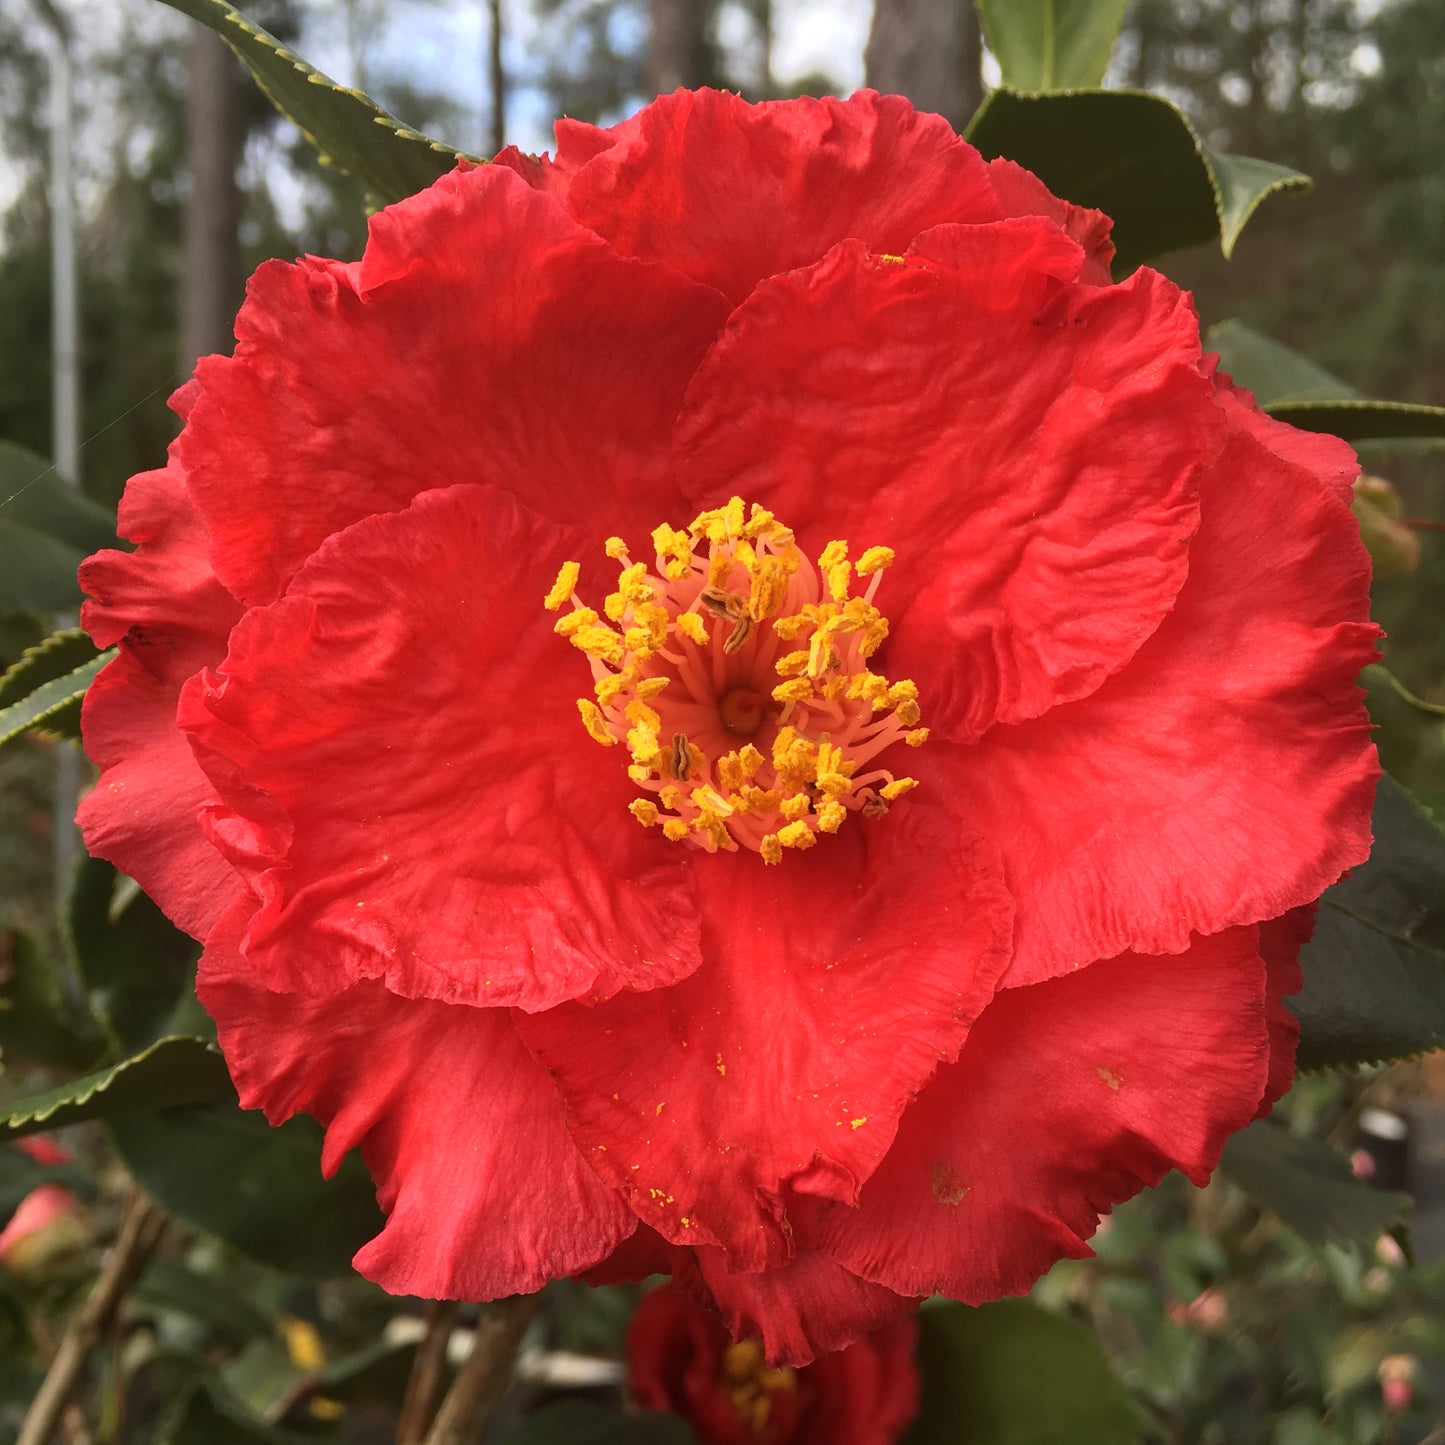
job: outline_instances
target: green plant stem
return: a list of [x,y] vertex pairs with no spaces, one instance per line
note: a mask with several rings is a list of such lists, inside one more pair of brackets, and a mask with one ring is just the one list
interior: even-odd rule
[[519,1343],[539,1306],[540,1296],[515,1296],[484,1308],[477,1324],[471,1353],[459,1371],[440,1408],[424,1445],[477,1445],[492,1412],[510,1380],[512,1363]]
[[89,1296],[70,1319],[46,1375],[27,1412],[15,1445],[48,1445],[72,1395],[89,1356],[106,1333],[128,1289],[135,1282],[156,1247],[165,1228],[166,1218],[153,1203],[138,1191],[132,1195],[118,1237]]

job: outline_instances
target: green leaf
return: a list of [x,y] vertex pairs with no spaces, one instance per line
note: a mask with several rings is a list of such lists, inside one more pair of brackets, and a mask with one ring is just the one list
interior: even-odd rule
[[157,1445],[307,1445],[315,1440],[315,1436],[266,1425],[250,1416],[217,1381],[207,1381],[199,1384],[186,1395],[155,1438]]
[[1376,1189],[1353,1176],[1346,1158],[1324,1141],[1296,1137],[1275,1121],[1264,1118],[1232,1137],[1226,1145],[1219,1167],[1226,1177],[1311,1242],[1371,1246],[1383,1235],[1398,1227],[1412,1204],[1409,1195]]
[[34,646],[28,647],[17,661],[0,676],[0,711],[28,696],[43,684],[60,678],[93,660],[99,655],[99,651],[84,631],[77,627],[53,633]]
[[93,1008],[117,1044],[131,1053],[166,1033],[182,994],[188,991],[200,945],[169,922],[154,903],[127,879],[118,889],[119,873],[110,863],[86,856],[78,867],[67,904],[67,926],[78,969]]
[[904,1445],[1133,1445],[1142,1435],[1133,1405],[1092,1333],[1073,1320],[1045,1310],[1030,1301],[1006,1299],[976,1308],[950,1302],[919,1310],[920,1339],[918,1356],[922,1382],[919,1418],[904,1439]]
[[975,0],[990,49],[999,63],[1004,84],[1015,90],[1035,92],[1098,86],[1102,82],[1128,0]]
[[21,699],[0,709],[0,746],[27,732],[39,729],[78,738],[80,704],[90,684],[102,669],[116,654],[117,649],[110,649],[71,671],[43,684]]
[[1233,318],[1213,326],[1206,336],[1206,347],[1219,352],[1223,369],[1240,385],[1248,388],[1268,414],[1303,429],[1330,433],[1351,441],[1393,438],[1445,438],[1445,408],[1370,399],[1305,356]]
[[1386,401],[1351,401],[1300,403],[1276,403],[1266,408],[1270,415],[1304,430],[1328,433],[1352,442],[1398,438],[1420,438],[1445,440],[1445,408],[1421,404]]
[[15,928],[0,931],[0,1052],[8,1063],[34,1064],[67,1071],[84,1068],[96,1059],[103,1043],[93,1021],[83,1016],[71,1005],[60,961],[33,936]]
[[563,1401],[546,1406],[530,1415],[515,1429],[503,1437],[498,1445],[693,1445],[696,1437],[686,1422],[676,1415],[661,1413],[630,1415],[589,1402]]
[[260,1113],[242,1110],[233,1103],[133,1113],[108,1121],[113,1141],[134,1178],[168,1213],[226,1241],[256,1259],[288,1271],[320,1278],[349,1272],[352,1254],[382,1230],[385,1221],[375,1202],[374,1186],[358,1155],[348,1154],[333,1179],[323,1180],[320,1171],[322,1128],[309,1118],[299,1116],[276,1128],[270,1127]]
[[77,606],[82,596],[75,576],[81,561],[93,551],[117,545],[112,515],[58,475],[46,459],[14,443],[0,442],[0,612],[55,611]]
[[1382,776],[1372,818],[1376,841],[1370,859],[1325,893],[1320,901],[1314,937],[1301,952],[1305,988],[1286,1002],[1302,1021],[1298,1063],[1302,1069],[1348,1066],[1400,1058],[1445,1045],[1445,834],[1399,785]]
[[177,1260],[156,1256],[130,1294],[129,1307],[133,1312],[144,1311],[148,1317],[160,1311],[187,1315],[235,1347],[242,1347],[255,1338],[273,1333],[271,1322],[223,1277],[203,1276]]
[[1228,257],[1247,221],[1261,202],[1273,192],[1308,188],[1309,177],[1273,163],[1213,152],[1177,108],[1159,96],[1137,91],[1076,90],[1027,95],[1002,87],[990,93],[970,124],[967,138],[989,158],[1005,156],[1035,172],[1055,193],[1077,204],[1097,208],[1113,218],[1118,269],[1127,269],[1164,252],[1216,238]]
[[234,1092],[219,1052],[203,1039],[177,1035],[164,1038],[140,1053],[40,1094],[0,1104],[0,1140],[65,1127],[88,1119],[111,1118],[131,1110],[150,1110],[176,1104],[192,1104],[226,1097]]
[[323,161],[344,171],[362,183],[378,205],[390,204],[425,188],[451,169],[462,154],[404,125],[357,90],[340,87],[222,0],[165,0],[169,4],[220,34],[279,111],[295,123],[317,149]]
[[1212,326],[1205,337],[1205,348],[1219,352],[1222,366],[1238,384],[1251,391],[1262,408],[1278,403],[1359,400],[1362,395],[1324,368],[1298,352],[1238,320],[1228,319]]

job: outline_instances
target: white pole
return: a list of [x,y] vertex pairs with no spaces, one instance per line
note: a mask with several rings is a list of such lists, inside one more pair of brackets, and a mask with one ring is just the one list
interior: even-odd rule
[[[79,485],[79,338],[75,200],[73,164],[73,80],[72,29],[62,12],[49,0],[35,0],[53,38],[50,60],[50,199],[52,251],[52,461],[60,477],[72,485]],[[62,907],[79,853],[79,838],[73,821],[80,782],[80,757],[75,745],[64,741],[56,747],[55,802],[53,820],[53,853],[57,902]],[[74,614],[57,617],[60,627],[76,625]]]

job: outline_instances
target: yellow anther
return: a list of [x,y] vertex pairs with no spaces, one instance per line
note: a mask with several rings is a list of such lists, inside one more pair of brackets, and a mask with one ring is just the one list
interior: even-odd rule
[[842,561],[846,560],[848,555],[848,545],[845,540],[835,539],[828,543],[818,560],[819,571],[825,572]]
[[852,575],[852,564],[844,560],[827,569],[825,574],[830,596],[835,603],[842,603],[848,598]]
[[617,738],[607,727],[603,713],[590,699],[582,698],[577,701],[584,726],[591,737],[603,746],[612,746],[617,742]]
[[591,626],[598,622],[598,615],[593,609],[583,606],[578,606],[569,613],[559,618],[554,625],[554,631],[564,637],[570,638],[583,628]]
[[848,810],[838,801],[830,799],[818,809],[818,830],[824,833],[835,834],[847,817]]
[[679,842],[688,836],[689,826],[686,821],[678,817],[669,817],[664,820],[662,825],[664,836],[670,841]]
[[683,612],[674,619],[678,631],[700,647],[704,645],[710,640],[706,621],[697,612]]
[[754,503],[751,507],[749,518],[743,529],[743,535],[755,540],[776,528],[776,520],[773,513]]
[[759,846],[759,852],[765,864],[775,865],[781,861],[783,849],[777,834],[773,833],[764,836],[761,840]]
[[655,733],[660,730],[661,722],[659,714],[643,700],[635,699],[627,704],[624,710],[624,715],[629,722],[649,728]]
[[806,651],[796,651],[784,655],[775,662],[775,671],[784,678],[795,677],[803,673],[807,668],[810,654]]
[[658,824],[661,815],[655,803],[648,799],[638,798],[629,805],[629,810],[636,819],[646,827],[652,827]]
[[693,550],[693,541],[689,534],[663,524],[654,529],[651,535],[657,558],[668,578],[675,581],[685,578],[691,569]]
[[888,699],[891,705],[897,706],[901,702],[907,700],[916,701],[918,697],[918,687],[912,680],[904,679],[890,685],[888,691]]
[[888,694],[888,682],[886,678],[871,672],[861,672],[850,679],[847,691],[849,697],[869,701],[875,709],[886,706]]
[[908,732],[904,737],[904,742],[911,747],[921,746],[928,738],[930,734],[930,729],[926,727],[921,727]]
[[799,792],[782,799],[779,809],[783,817],[791,821],[803,818],[809,811],[811,804],[811,800],[806,793]]
[[569,638],[580,650],[603,661],[614,664],[620,664],[624,655],[622,640],[611,629],[601,625],[582,626]]
[[554,584],[544,599],[544,608],[556,612],[575,590],[580,574],[580,564],[574,561],[567,561],[562,564]]
[[751,778],[755,776],[765,763],[764,755],[753,745],[749,742],[735,754],[742,768],[744,777]]
[[772,689],[772,698],[781,703],[797,702],[813,696],[813,681],[805,677],[791,680],[778,685]]
[[806,670],[809,678],[816,679],[838,666],[841,660],[837,650],[822,630],[815,633],[810,645]]
[[711,784],[692,789],[691,800],[700,808],[712,811],[722,817],[730,816],[736,810]]
[[643,701],[649,701],[655,698],[668,687],[672,679],[665,675],[657,675],[640,681],[636,684],[635,689],[636,696]]
[[787,823],[776,835],[783,847],[805,850],[814,846],[817,840],[814,832],[804,820]]
[[917,780],[909,777],[904,777],[893,781],[887,784],[879,790],[882,796],[890,802],[894,801],[900,796],[918,786]]
[[635,680],[630,669],[618,673],[609,673],[595,684],[594,692],[600,705],[606,707],[611,705],[632,686]]
[[626,542],[620,536],[611,536],[604,542],[604,549],[607,556],[612,559],[618,560],[626,556],[628,551]]
[[896,559],[894,550],[885,546],[873,546],[866,549],[855,565],[858,576],[868,576],[889,566]]

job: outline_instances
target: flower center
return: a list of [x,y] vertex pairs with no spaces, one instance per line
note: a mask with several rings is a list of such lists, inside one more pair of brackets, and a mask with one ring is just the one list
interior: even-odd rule
[[790,1367],[767,1368],[762,1343],[754,1338],[730,1344],[724,1349],[721,1364],[721,1384],[740,1421],[754,1434],[763,1434],[772,1415],[775,1396],[792,1394],[797,1388],[796,1372]]
[[889,630],[873,599],[893,551],[872,546],[851,563],[846,542],[830,541],[814,567],[799,551],[792,532],[767,511],[734,497],[724,506],[701,514],[683,531],[661,524],[652,534],[657,570],[632,561],[622,538],[610,537],[605,548],[621,572],[601,615],[578,598],[579,563],[566,562],[544,604],[552,611],[573,603],[554,629],[590,658],[595,696],[578,700],[588,734],[603,747],[624,744],[632,755],[628,775],[644,793],[629,806],[640,823],[710,852],[745,847],[776,864],[786,848],[812,848],[819,833],[835,833],[853,812],[876,818],[917,781],[870,765],[895,742],[917,747],[925,741],[914,682],[891,681],[867,666]]

